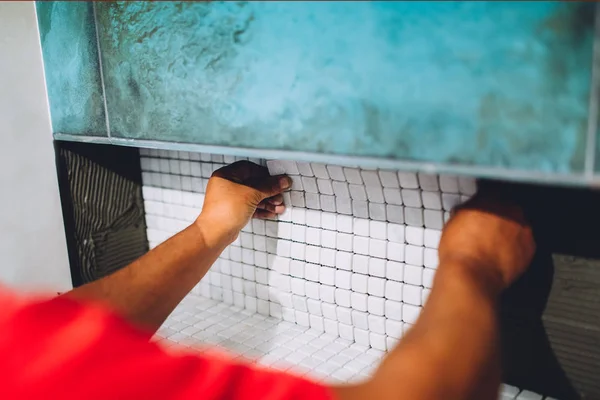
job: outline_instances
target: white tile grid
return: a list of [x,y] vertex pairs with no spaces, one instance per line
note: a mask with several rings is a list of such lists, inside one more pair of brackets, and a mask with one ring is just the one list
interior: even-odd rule
[[[417,318],[431,288],[437,265],[437,248],[443,225],[452,207],[468,198],[475,190],[474,179],[380,170],[370,170],[312,163],[285,161],[266,161],[271,174],[289,173],[293,181],[292,190],[284,194],[287,210],[278,220],[254,220],[244,228],[235,242],[226,249],[206,276],[194,290],[195,294],[241,309],[297,324],[315,334],[383,352],[391,348]],[[240,158],[217,155],[158,150],[142,150],[141,164],[148,239],[152,248],[182,229],[196,218],[201,208],[208,179],[213,171]],[[335,371],[320,371],[332,377]],[[250,160],[265,165],[265,160]],[[336,379],[343,380],[341,371]],[[360,370],[351,376],[361,376]]]

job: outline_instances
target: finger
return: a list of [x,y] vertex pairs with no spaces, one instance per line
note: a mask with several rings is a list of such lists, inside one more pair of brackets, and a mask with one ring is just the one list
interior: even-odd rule
[[257,209],[254,214],[255,219],[256,218],[265,219],[272,219],[276,217],[276,214],[265,210],[259,209]]
[[252,187],[259,191],[262,195],[262,199],[273,197],[279,194],[290,187],[291,187],[291,179],[286,175],[278,175],[276,176],[270,176],[262,178],[256,179],[249,183]]
[[243,183],[248,180],[269,176],[268,169],[257,164],[245,160],[241,160],[220,168],[213,173],[213,176],[217,176],[226,179],[231,180],[237,183]]
[[263,200],[262,202],[257,205],[257,209],[260,209],[268,211],[273,213],[280,214],[284,212],[285,210],[285,205],[282,204],[278,205],[274,205],[268,202],[268,200]]
[[283,204],[283,195],[281,194],[272,197],[265,200],[274,205],[279,205]]

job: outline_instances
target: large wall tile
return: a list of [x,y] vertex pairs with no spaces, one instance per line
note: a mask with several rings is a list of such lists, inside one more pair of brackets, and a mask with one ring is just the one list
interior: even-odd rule
[[107,131],[95,28],[92,2],[71,2],[47,1],[45,2],[36,2],[38,21],[42,45],[47,89],[49,98],[53,132],[57,133],[92,136],[107,136]]

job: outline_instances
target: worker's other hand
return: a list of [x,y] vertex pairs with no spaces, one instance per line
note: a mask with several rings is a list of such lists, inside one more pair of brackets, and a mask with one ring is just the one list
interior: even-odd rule
[[252,217],[265,218],[271,218],[284,212],[285,208],[281,192],[291,186],[291,179],[285,175],[271,176],[266,168],[248,161],[239,161],[219,169],[214,172],[208,182],[202,213],[198,219],[198,223],[202,224],[205,228],[224,236],[231,242],[235,240],[240,231],[249,221]]
[[487,269],[493,276],[501,281],[502,288],[506,288],[524,272],[529,265],[535,252],[535,243],[531,227],[525,218],[522,208],[513,199],[516,192],[514,185],[491,182],[483,182],[480,186],[478,193],[470,200],[456,209],[444,229],[438,251],[440,263],[467,265],[479,269]]

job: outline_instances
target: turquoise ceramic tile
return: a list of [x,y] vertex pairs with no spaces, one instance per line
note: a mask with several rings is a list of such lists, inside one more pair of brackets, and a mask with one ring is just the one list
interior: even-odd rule
[[592,59],[593,4],[546,2],[254,2],[160,3],[97,3],[97,13],[112,136],[256,148],[268,148],[486,166],[497,166],[536,171],[573,172],[582,171]]
[[36,3],[49,100],[53,132],[69,134],[97,136],[107,136],[107,130],[97,48],[96,35],[92,3],[78,2],[45,1]]

